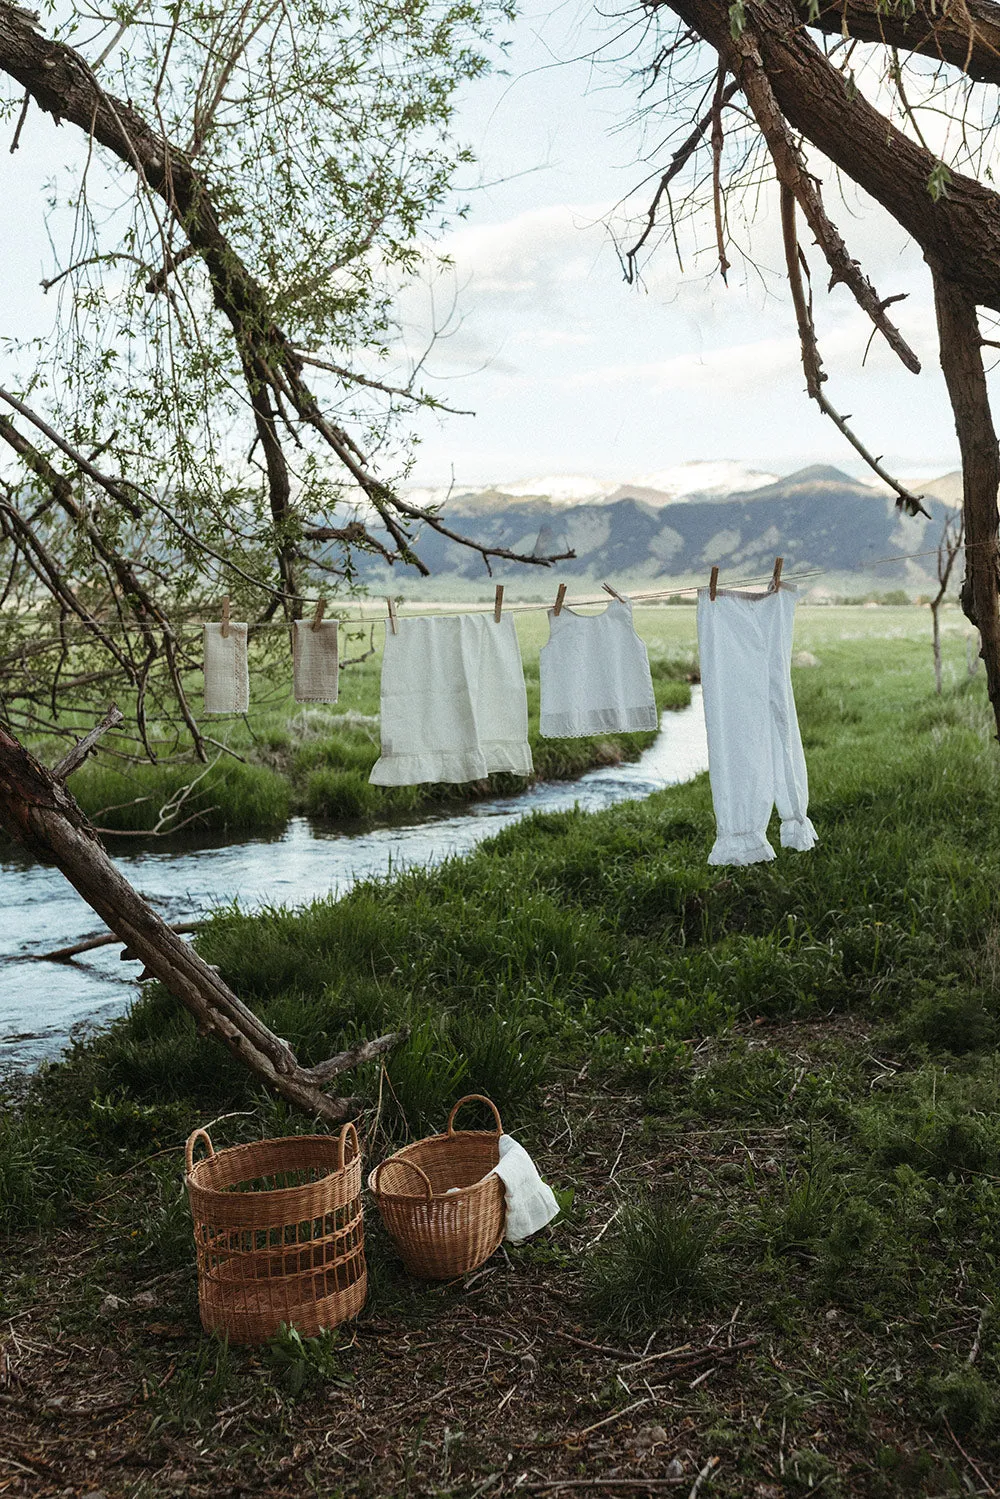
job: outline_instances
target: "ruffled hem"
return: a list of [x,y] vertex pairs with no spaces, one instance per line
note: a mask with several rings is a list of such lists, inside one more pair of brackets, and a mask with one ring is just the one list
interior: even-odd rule
[[484,741],[481,746],[489,773],[500,772],[508,772],[519,776],[530,777],[534,772],[533,761],[530,746],[525,742]]
[[769,862],[776,858],[775,852],[765,837],[758,833],[739,833],[718,837],[707,860],[710,865],[747,865],[759,862]]
[[780,838],[782,847],[804,852],[812,849],[818,841],[815,829],[808,816],[800,819],[789,819],[781,822]]
[[653,704],[627,708],[595,709],[580,713],[576,712],[563,714],[545,713],[540,719],[540,733],[541,737],[562,738],[586,737],[603,733],[654,732],[659,728],[657,709]]
[[462,754],[384,755],[375,763],[369,778],[371,784],[391,786],[404,786],[425,783],[457,783],[487,779],[488,771],[485,756],[479,751]]

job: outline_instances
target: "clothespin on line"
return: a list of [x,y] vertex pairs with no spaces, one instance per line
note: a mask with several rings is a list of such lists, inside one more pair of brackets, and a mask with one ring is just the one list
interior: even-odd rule
[[711,570],[709,588],[709,592],[710,600],[714,602],[716,598],[719,573],[719,566],[713,566]]
[[567,585],[561,583],[558,588],[553,611],[554,615],[558,616],[561,611],[567,590]]
[[392,634],[396,635],[398,632],[397,620],[394,603],[391,597],[387,596],[386,601],[388,609],[388,613]]
[[322,622],[325,610],[325,598],[320,598],[317,604],[311,628],[313,632],[318,631]]
[[625,603],[629,602],[623,596],[608,583],[604,582],[602,585],[603,589],[611,596],[620,602]]
[[230,600],[229,596],[224,596],[222,603],[222,610],[221,631],[223,638],[228,638],[230,631]]
[[495,591],[494,618],[496,623],[500,623],[502,614],[502,607],[504,592],[504,585],[498,584]]
[[780,587],[780,583],[783,564],[783,557],[779,556],[775,561],[771,585],[772,591],[777,591]]

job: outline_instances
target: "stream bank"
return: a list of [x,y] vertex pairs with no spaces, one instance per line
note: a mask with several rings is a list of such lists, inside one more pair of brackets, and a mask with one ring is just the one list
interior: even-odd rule
[[[233,901],[247,911],[282,905],[295,907],[319,896],[342,895],[360,880],[386,876],[405,868],[434,865],[466,852],[511,824],[535,813],[572,809],[598,811],[624,801],[642,799],[667,786],[688,780],[707,769],[707,754],[700,688],[694,687],[690,706],[663,715],[660,732],[639,759],[592,770],[576,781],[536,782],[520,794],[470,802],[461,813],[414,818],[360,830],[295,816],[277,837],[204,840],[166,848],[161,844],[137,848],[135,840],[108,840],[121,870],[168,922],[188,921]],[[101,949],[71,963],[39,963],[36,956],[98,933],[95,915],[58,871],[12,853],[0,854],[0,1068],[22,1072],[58,1055],[81,1028],[106,1023],[123,1013],[135,994],[136,965],[121,962],[117,945]]]

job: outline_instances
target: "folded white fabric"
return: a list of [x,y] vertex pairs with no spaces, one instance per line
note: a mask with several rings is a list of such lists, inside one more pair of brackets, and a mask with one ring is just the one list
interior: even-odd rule
[[529,776],[533,768],[527,737],[527,701],[519,648],[513,618],[505,615],[499,623],[484,615],[399,618],[396,633],[387,629],[381,679],[381,754],[369,777],[372,784],[407,785],[425,782],[459,782],[484,779],[491,771],[505,770]]
[[321,622],[318,627],[312,621],[300,620],[294,622],[293,649],[293,668],[294,700],[299,703],[336,703],[338,699],[338,624],[335,619]]
[[719,589],[713,602],[707,590],[698,590],[698,635],[712,794],[718,835],[707,862],[714,865],[743,865],[775,859],[766,832],[773,805],[781,815],[781,846],[806,851],[818,841],[808,814],[808,780],[791,683],[790,666],[796,590],[786,584],[776,591],[754,594]]
[[494,1172],[504,1184],[507,1208],[505,1238],[513,1243],[520,1243],[549,1223],[558,1214],[559,1205],[551,1188],[543,1182],[531,1158],[523,1147],[510,1136],[502,1133],[498,1142],[500,1160]]
[[646,646],[634,629],[631,603],[615,598],[600,615],[581,615],[565,607],[557,614],[549,610],[549,639],[540,652],[540,733],[547,737],[577,737],[596,734],[657,730],[658,719]]
[[222,624],[205,624],[204,629],[204,712],[214,714],[245,714],[249,707],[249,679],[247,649],[248,624],[230,622],[227,636],[222,635]]

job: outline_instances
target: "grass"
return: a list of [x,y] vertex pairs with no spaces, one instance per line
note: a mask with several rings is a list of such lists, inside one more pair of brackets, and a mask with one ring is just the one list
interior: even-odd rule
[[[340,821],[357,822],[411,814],[425,807],[522,790],[523,778],[496,774],[483,783],[388,788],[370,785],[368,777],[379,752],[378,716],[381,647],[372,657],[342,670],[339,703],[326,707],[297,706],[285,688],[276,689],[263,678],[254,678],[251,709],[246,719],[205,720],[205,730],[234,754],[216,753],[210,767],[185,763],[128,766],[104,751],[73,776],[73,791],[85,811],[104,829],[128,833],[182,828],[235,834],[278,829],[295,813]],[[548,633],[545,613],[516,615],[523,657],[536,778],[571,779],[596,766],[636,758],[655,736],[640,734],[561,740],[543,739],[538,735],[539,653]],[[672,617],[677,611],[639,609],[635,621],[649,648],[656,700],[661,713],[682,707],[690,701],[689,677],[694,659],[690,630],[677,630]],[[31,746],[44,761],[52,751],[41,740]],[[200,681],[189,684],[196,712]],[[150,738],[165,754],[168,740],[158,740],[154,729]]]
[[[126,1019],[43,1073],[0,1123],[0,1219],[8,1241],[0,1311],[24,1318],[39,1349],[58,1334],[87,1347],[112,1338],[119,1384],[139,1392],[126,1419],[137,1451],[159,1430],[172,1434],[162,1463],[185,1467],[188,1486],[267,1492],[298,1451],[300,1492],[502,1494],[548,1479],[674,1477],[678,1461],[689,1488],[711,1458],[713,1494],[938,1495],[985,1490],[1000,1470],[1000,1061],[1000,768],[980,680],[967,681],[961,633],[951,634],[947,693],[934,697],[924,616],[912,611],[802,613],[796,643],[820,661],[795,673],[819,848],[746,869],[709,869],[713,822],[706,778],[600,814],[544,814],[509,828],[467,858],[357,887],[344,899],[250,917],[222,910],[197,941],[243,998],[310,1061],[404,1021],[412,1036],[385,1064],[346,1080],[365,1100],[366,1151],[373,1159],[404,1137],[438,1129],[462,1092],[487,1092],[562,1193],[561,1224],[453,1288],[408,1282],[369,1211],[370,1303],[356,1329],[319,1345],[287,1335],[262,1356],[199,1342],[178,1146],[189,1128],[213,1118],[220,1143],[312,1126],[260,1091],[151,984]],[[156,1335],[134,1310],[109,1331],[98,1310],[104,1290],[156,1286]],[[56,1224],[80,1260],[48,1265],[43,1249]]]

